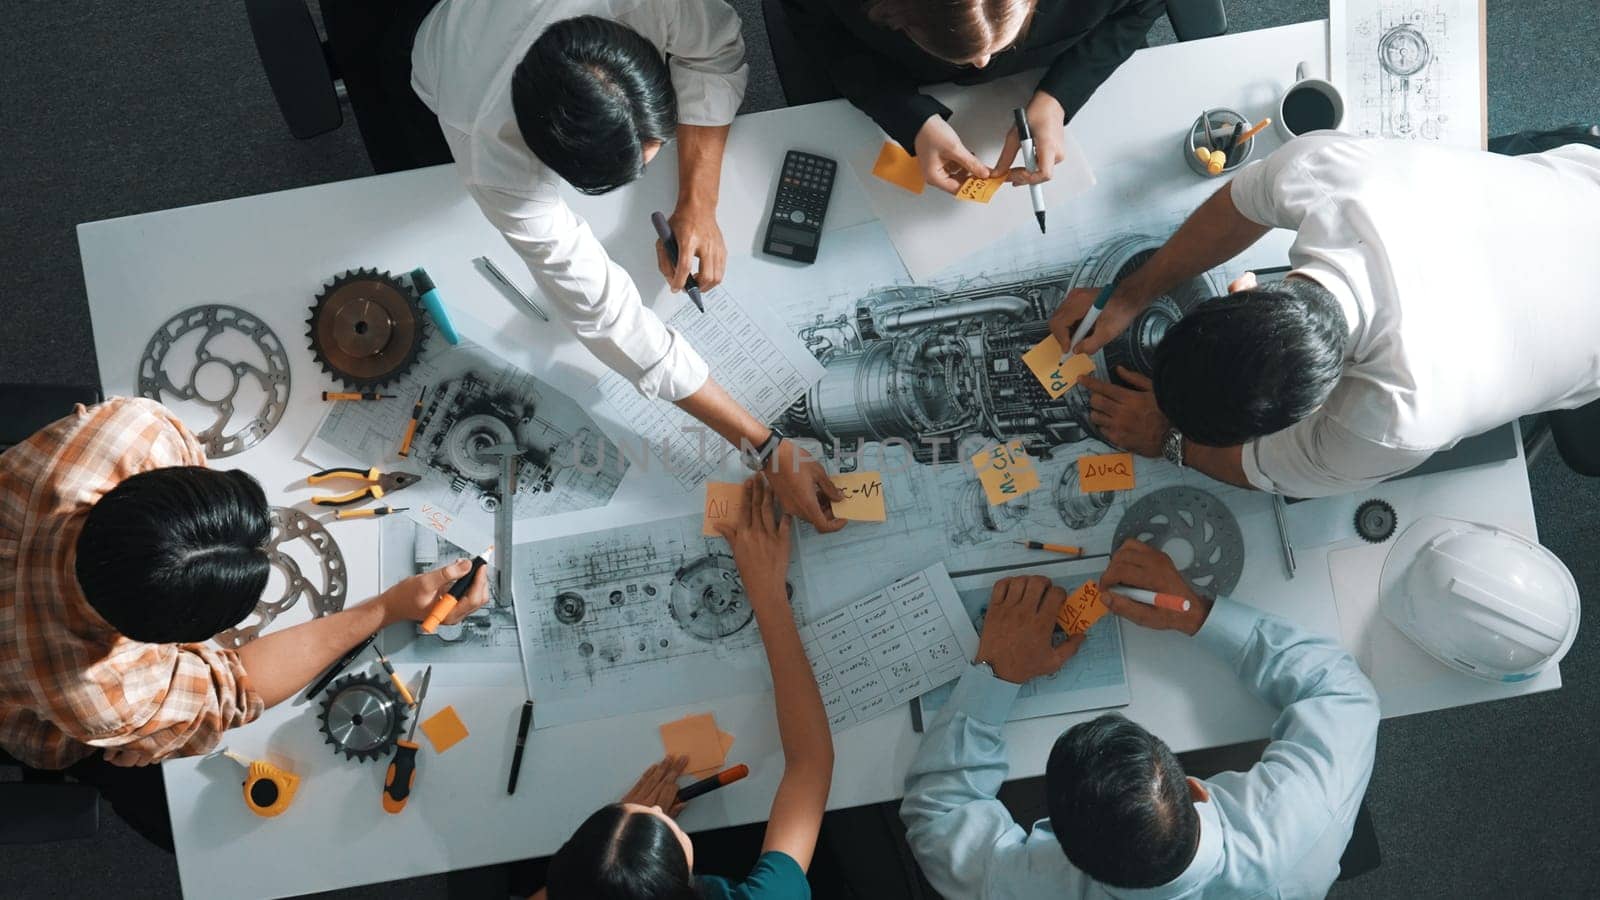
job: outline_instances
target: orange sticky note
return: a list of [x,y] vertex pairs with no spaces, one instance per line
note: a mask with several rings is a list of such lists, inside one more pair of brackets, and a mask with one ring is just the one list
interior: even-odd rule
[[467,737],[469,733],[453,706],[447,706],[426,720],[422,721],[419,726],[428,739],[436,753],[443,753]]
[[687,771],[694,772],[719,767],[725,761],[727,750],[733,744],[733,737],[719,730],[711,713],[703,713],[688,716],[678,720],[661,725],[659,729],[666,754],[672,756],[683,755],[688,757]]
[[1109,611],[1100,598],[1100,593],[1096,582],[1090,581],[1081,585],[1068,599],[1063,605],[1058,614],[1057,623],[1068,635],[1076,635],[1086,632],[1095,622]]
[[955,195],[957,199],[988,204],[1005,179],[996,177],[985,179],[968,177],[962,184]]
[[886,520],[886,514],[883,481],[880,472],[851,472],[832,476],[831,480],[845,495],[843,500],[833,501],[831,505],[834,515],[844,520],[881,522]]
[[1051,399],[1058,399],[1074,386],[1085,375],[1094,373],[1095,367],[1092,358],[1081,354],[1064,354],[1058,340],[1051,334],[1022,356],[1022,360],[1035,375]]
[[719,731],[719,742],[721,751],[723,755],[723,762],[700,770],[686,770],[686,774],[697,780],[711,776],[721,770],[726,762],[727,755],[734,743],[734,737],[730,734]]
[[911,156],[896,142],[886,141],[881,149],[871,173],[881,179],[916,194],[921,194],[925,183],[920,167],[915,158]]
[[742,515],[744,500],[744,485],[739,483],[707,482],[702,534],[710,536],[718,535],[715,525],[721,522],[735,522]]
[[1013,441],[1007,444],[994,446],[972,457],[971,461],[983,486],[990,505],[998,505],[1010,502],[1040,487],[1040,479],[1031,459],[1023,449],[1021,441]]
[[1078,481],[1081,493],[1130,490],[1135,487],[1135,469],[1133,456],[1129,453],[1115,453],[1082,457],[1078,459]]

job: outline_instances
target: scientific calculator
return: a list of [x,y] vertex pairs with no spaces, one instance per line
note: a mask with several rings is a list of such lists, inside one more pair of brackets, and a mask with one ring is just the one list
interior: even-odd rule
[[763,247],[764,253],[809,264],[815,260],[823,223],[835,178],[836,162],[828,158],[791,149],[786,156]]

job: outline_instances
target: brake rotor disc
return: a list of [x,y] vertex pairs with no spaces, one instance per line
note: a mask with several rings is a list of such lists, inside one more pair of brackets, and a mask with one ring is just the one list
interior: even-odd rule
[[1153,491],[1131,505],[1115,531],[1113,547],[1119,547],[1131,537],[1168,554],[1190,584],[1212,596],[1227,595],[1236,587],[1242,575],[1244,552],[1242,533],[1231,511],[1215,496],[1199,489],[1183,486],[1176,486]]
[[[344,559],[336,542],[319,521],[299,510],[289,507],[272,507],[271,512],[271,534],[264,550],[270,562],[283,578],[284,586],[282,595],[276,598],[263,597],[258,602],[253,613],[258,621],[239,625],[218,634],[212,639],[222,646],[235,649],[254,639],[279,616],[304,597],[313,617],[322,617],[344,609],[348,582]],[[295,558],[284,548],[302,540],[314,557],[320,572],[320,578],[308,578]]]
[[384,386],[396,381],[415,364],[426,338],[423,310],[414,291],[395,276],[371,268],[341,272],[318,294],[308,321],[308,335],[314,356],[325,370],[347,386],[367,388]]

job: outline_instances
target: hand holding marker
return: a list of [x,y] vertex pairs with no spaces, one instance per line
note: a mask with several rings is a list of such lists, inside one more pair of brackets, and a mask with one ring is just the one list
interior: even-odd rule
[[494,545],[490,545],[483,553],[473,558],[472,564],[467,573],[460,578],[435,602],[419,627],[425,634],[434,634],[439,626],[453,611],[461,598],[465,596],[478,572],[493,558]]
[[[656,211],[651,213],[651,221],[664,246],[669,262],[675,266],[679,263],[679,246],[666,218],[661,212]],[[703,313],[705,309],[702,293],[695,275],[689,273],[685,285],[685,290],[698,309]]]
[[1070,345],[1065,350],[1070,355],[1089,332],[1095,321],[1101,314],[1112,296],[1115,287],[1115,283],[1109,283],[1103,287],[1073,334]]

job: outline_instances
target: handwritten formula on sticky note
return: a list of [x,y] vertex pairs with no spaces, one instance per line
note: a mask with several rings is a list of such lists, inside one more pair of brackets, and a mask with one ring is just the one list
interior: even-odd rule
[[709,536],[714,536],[718,534],[715,526],[720,523],[734,524],[738,522],[743,513],[744,501],[744,486],[740,483],[706,482],[706,495],[702,533]]
[[914,194],[922,194],[924,186],[924,178],[917,160],[909,155],[898,143],[889,140],[883,144],[872,170],[873,175]]
[[985,204],[989,203],[1001,185],[1006,182],[1004,178],[994,178],[982,179],[968,176],[954,195],[957,199]]
[[1080,457],[1078,461],[1078,478],[1080,490],[1084,493],[1131,490],[1135,487],[1135,463],[1131,453],[1114,453],[1110,454]]
[[1022,360],[1035,375],[1051,399],[1058,399],[1074,386],[1082,377],[1093,373],[1095,369],[1093,359],[1083,354],[1065,354],[1055,336],[1050,335],[1022,356]]
[[1101,599],[1097,583],[1089,581],[1080,586],[1065,602],[1058,613],[1057,624],[1069,635],[1075,635],[1087,632],[1091,626],[1109,611]]
[[1023,448],[1021,441],[1014,441],[989,448],[972,457],[971,462],[985,491],[989,505],[999,505],[1010,502],[1040,487],[1041,482],[1032,461]]
[[852,472],[832,476],[831,480],[846,496],[842,499],[831,503],[834,516],[845,520],[882,522],[886,520],[886,514],[883,479],[879,472]]

